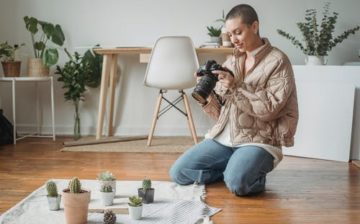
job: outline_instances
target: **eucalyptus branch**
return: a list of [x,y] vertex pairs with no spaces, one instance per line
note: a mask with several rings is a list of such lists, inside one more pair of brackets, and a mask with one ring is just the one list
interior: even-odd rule
[[304,53],[308,55],[325,56],[331,51],[333,47],[340,43],[347,38],[350,34],[355,34],[360,28],[359,26],[345,31],[340,35],[333,39],[333,33],[335,29],[335,25],[337,21],[338,16],[338,12],[332,12],[332,15],[329,14],[330,3],[326,3],[324,7],[323,16],[321,20],[320,27],[317,21],[317,13],[316,9],[309,9],[305,11],[305,22],[298,22],[297,25],[303,37],[303,41],[305,42],[305,46],[298,41],[295,37],[279,29],[277,30],[280,35],[288,39],[297,47],[301,49]]

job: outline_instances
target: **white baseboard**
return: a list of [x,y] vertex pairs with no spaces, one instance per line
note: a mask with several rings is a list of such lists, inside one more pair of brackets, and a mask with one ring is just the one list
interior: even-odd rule
[[[143,135],[147,135],[149,131],[149,127],[147,126],[136,127],[132,126],[121,126],[115,127],[114,134],[116,136],[124,136]],[[163,136],[185,136],[190,135],[190,131],[188,127],[171,127],[157,126],[154,135]],[[34,124],[18,124],[17,129],[17,133],[20,134],[37,133],[37,126]],[[67,125],[56,125],[55,128],[55,135],[73,135],[73,126]],[[81,126],[81,135],[95,135],[96,132],[96,128],[92,126]],[[207,131],[208,131],[209,127],[196,127],[196,131],[198,136],[204,136]],[[52,126],[42,126],[40,130],[42,134],[52,134]],[[104,134],[107,132],[107,128],[105,127],[103,132]]]

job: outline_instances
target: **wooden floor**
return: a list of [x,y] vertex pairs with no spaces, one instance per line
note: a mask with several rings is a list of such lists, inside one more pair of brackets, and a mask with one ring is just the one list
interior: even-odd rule
[[[223,210],[212,218],[216,224],[225,223],[254,223],[258,224],[267,223],[285,224],[308,223],[320,224],[325,223],[331,223],[342,224],[347,223],[360,224],[360,169],[347,163],[336,162],[290,157],[285,157],[278,167],[268,175],[266,193],[251,197],[236,197],[229,192],[223,183],[219,183],[207,186],[208,196],[207,201],[210,205],[221,208]],[[98,172],[104,170],[110,170],[121,180],[139,180],[146,176],[154,180],[169,180],[168,169],[178,156],[177,154],[147,154],[125,153],[86,153],[60,152],[63,138],[55,142],[45,139],[30,139],[21,141],[16,145],[0,146],[0,213],[4,212],[41,185],[49,178],[70,178],[74,176],[89,179],[95,179]]]

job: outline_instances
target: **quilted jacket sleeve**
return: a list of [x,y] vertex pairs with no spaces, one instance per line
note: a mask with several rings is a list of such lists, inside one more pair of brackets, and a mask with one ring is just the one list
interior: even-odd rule
[[245,83],[235,89],[232,93],[235,103],[241,110],[250,115],[258,118],[264,121],[270,121],[278,118],[282,109],[283,109],[287,102],[295,87],[295,82],[292,67],[290,62],[281,60],[272,72],[269,77],[266,83],[264,88],[259,88],[254,91],[248,91],[250,90]]

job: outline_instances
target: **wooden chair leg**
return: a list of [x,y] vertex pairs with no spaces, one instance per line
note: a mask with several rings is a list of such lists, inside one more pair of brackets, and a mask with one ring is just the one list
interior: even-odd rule
[[151,146],[151,143],[153,135],[155,129],[156,123],[158,119],[158,114],[160,109],[162,98],[163,95],[161,91],[160,91],[157,102],[156,106],[154,111],[152,124],[149,134],[147,144],[147,146]]
[[182,92],[182,95],[186,111],[188,116],[187,117],[189,128],[190,130],[195,144],[199,143],[198,142],[197,136],[194,124],[190,107],[188,99],[186,93]]

